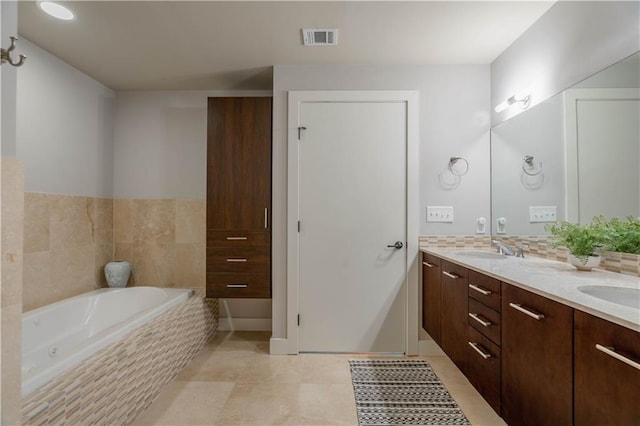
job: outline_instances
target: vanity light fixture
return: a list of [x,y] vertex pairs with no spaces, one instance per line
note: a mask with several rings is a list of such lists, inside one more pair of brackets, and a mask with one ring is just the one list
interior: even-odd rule
[[522,91],[515,94],[510,97],[495,107],[495,112],[499,113],[505,110],[515,104],[520,104],[521,109],[526,109],[530,105],[531,95],[530,90],[525,90],[527,91]]
[[76,17],[71,10],[64,6],[54,2],[50,1],[41,1],[37,4],[44,12],[53,17],[58,19],[67,21],[72,20]]

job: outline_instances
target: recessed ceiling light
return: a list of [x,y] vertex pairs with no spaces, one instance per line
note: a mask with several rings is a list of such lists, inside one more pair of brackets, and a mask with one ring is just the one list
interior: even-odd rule
[[49,1],[41,1],[37,3],[41,9],[49,15],[58,19],[65,20],[73,20],[75,17],[74,13],[69,9],[57,3]]

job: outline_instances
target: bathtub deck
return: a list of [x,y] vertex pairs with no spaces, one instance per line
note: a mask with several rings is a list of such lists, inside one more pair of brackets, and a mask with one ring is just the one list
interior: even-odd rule
[[[297,356],[268,355],[269,332],[227,332],[219,331],[190,364],[186,366],[173,382],[167,385],[156,401],[133,422],[137,425],[358,425],[348,362],[352,355],[305,354]],[[472,424],[487,425],[505,424],[493,411],[446,356],[420,357],[430,363]]]

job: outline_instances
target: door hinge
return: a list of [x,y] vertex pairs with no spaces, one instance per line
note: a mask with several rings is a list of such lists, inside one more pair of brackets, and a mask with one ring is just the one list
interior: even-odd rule
[[298,140],[302,139],[301,138],[301,132],[302,130],[306,130],[307,128],[303,126],[299,126],[297,129],[298,133]]
[[297,222],[297,223],[297,230],[299,234],[301,226],[300,221]]
[[298,314],[297,317],[297,324],[299,327],[300,323],[300,314]]

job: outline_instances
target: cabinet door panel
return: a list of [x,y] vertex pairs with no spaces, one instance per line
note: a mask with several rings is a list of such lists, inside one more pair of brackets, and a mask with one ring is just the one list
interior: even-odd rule
[[640,425],[640,370],[596,348],[599,345],[640,364],[640,333],[617,325],[576,310],[574,314],[575,322],[575,424],[579,426],[584,425]]
[[441,332],[440,328],[441,314],[441,262],[439,258],[423,253],[423,315],[422,319],[423,327],[426,331],[439,346],[441,343]]
[[547,425],[559,426],[572,424],[573,320],[573,312],[569,307],[510,285],[503,283],[502,290],[502,416],[508,424],[540,426]]
[[467,355],[468,359],[467,372],[467,377],[472,384],[495,411],[500,415],[501,409],[501,388],[500,384],[501,374],[501,351],[499,347],[473,328],[469,326],[468,331],[468,340]]
[[212,229],[261,229],[268,228],[268,213],[264,210],[270,208],[271,192],[271,98],[220,97],[208,99],[207,173],[207,228]]
[[466,373],[467,347],[467,338],[468,294],[467,288],[468,282],[468,269],[449,262],[442,261],[441,268],[442,292],[441,347],[462,372]]

